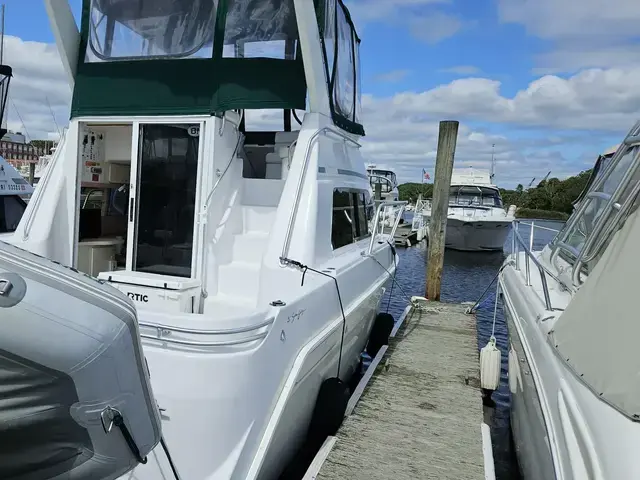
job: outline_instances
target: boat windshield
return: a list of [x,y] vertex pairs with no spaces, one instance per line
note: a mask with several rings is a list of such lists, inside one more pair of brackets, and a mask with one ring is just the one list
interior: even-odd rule
[[451,186],[449,193],[449,205],[474,205],[494,207],[503,208],[502,200],[499,191],[496,189],[487,187],[469,186]]
[[216,9],[219,0],[91,0],[89,35],[87,53],[87,61],[106,61],[130,59],[163,58],[211,57]]
[[[392,191],[396,185],[396,176],[394,172],[385,170],[373,170],[369,170],[370,180],[370,184],[373,189],[376,184],[382,184],[382,192],[388,193]],[[385,178],[389,181],[383,179]]]

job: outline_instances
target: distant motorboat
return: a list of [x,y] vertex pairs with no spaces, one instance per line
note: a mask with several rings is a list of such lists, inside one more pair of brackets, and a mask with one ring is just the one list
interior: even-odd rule
[[33,188],[20,174],[12,165],[7,162],[4,158],[0,157],[0,239],[9,236],[16,230],[26,208],[28,199],[33,192]]
[[[508,235],[515,216],[516,205],[512,205],[505,211],[499,188],[491,183],[491,174],[487,171],[469,168],[453,170],[449,195],[449,203],[445,243],[445,247],[450,249],[468,251],[501,251]],[[430,222],[432,203],[427,202],[422,212],[426,223]]]

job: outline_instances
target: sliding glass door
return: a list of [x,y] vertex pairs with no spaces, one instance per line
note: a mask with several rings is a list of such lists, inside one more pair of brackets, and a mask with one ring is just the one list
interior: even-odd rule
[[129,232],[134,234],[130,243],[131,259],[129,268],[134,271],[188,278],[192,276],[193,243],[200,142],[200,124],[141,124],[138,133],[137,165],[132,170],[132,188],[129,216]]

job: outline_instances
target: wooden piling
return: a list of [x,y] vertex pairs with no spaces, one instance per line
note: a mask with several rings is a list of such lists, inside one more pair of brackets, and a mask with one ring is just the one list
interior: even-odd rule
[[426,283],[426,298],[436,301],[440,300],[441,280],[443,268],[449,192],[459,125],[459,121],[441,121],[439,127],[439,134],[435,169],[431,215],[429,226],[429,241]]
[[32,186],[33,185],[35,177],[35,172],[36,164],[34,163],[30,163],[29,166],[29,182]]

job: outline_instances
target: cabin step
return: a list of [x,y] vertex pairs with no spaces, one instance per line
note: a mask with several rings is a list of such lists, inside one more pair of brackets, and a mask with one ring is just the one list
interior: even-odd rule
[[260,232],[269,233],[275,220],[277,208],[276,207],[254,206],[243,206],[242,209],[244,232]]
[[265,179],[243,178],[243,187],[242,204],[245,205],[271,207],[277,207],[279,204],[285,181],[276,179]]
[[260,264],[262,260],[269,237],[268,233],[260,232],[250,232],[237,235],[234,236],[234,241],[232,251],[232,255],[233,261],[253,263]]
[[255,306],[259,287],[260,273],[260,264],[240,261],[233,261],[228,264],[220,265],[219,270],[218,289],[218,293],[224,295],[246,298],[250,305]]

